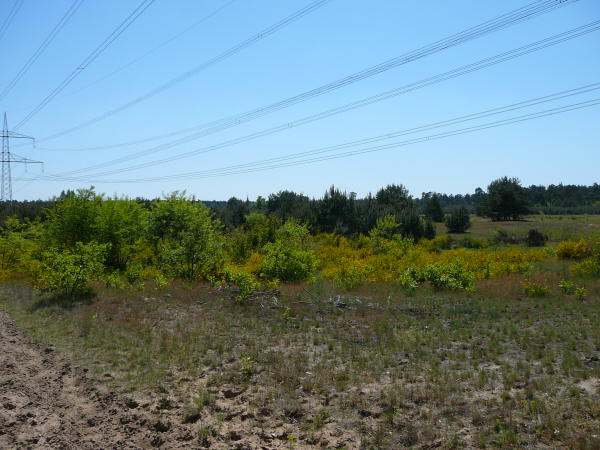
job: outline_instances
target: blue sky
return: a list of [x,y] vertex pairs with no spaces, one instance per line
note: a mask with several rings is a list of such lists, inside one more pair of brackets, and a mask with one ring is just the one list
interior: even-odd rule
[[[600,30],[523,57],[304,126],[216,151],[146,168],[78,181],[19,180],[42,174],[38,167],[13,167],[15,199],[48,198],[64,189],[95,185],[100,193],[152,197],[181,188],[203,199],[249,198],[289,189],[319,197],[331,183],[362,196],[390,183],[403,183],[416,197],[425,191],[467,193],[501,175],[518,176],[526,185],[558,183],[591,184],[599,181],[600,106],[465,135],[341,159],[258,172],[202,179],[134,183],[130,180],[209,169],[304,151],[431,123],[600,81]],[[56,150],[102,146],[154,136],[209,122],[293,96],[417,48],[520,7],[528,1],[429,0],[421,2],[335,0],[250,47],[167,90],[110,118],[59,138],[38,142],[38,148],[12,147],[15,153],[44,162],[44,174],[59,174],[135,153],[170,139],[110,149],[73,151]],[[308,0],[167,1],[157,0],[110,47],[50,103],[17,131],[43,139],[130,101],[224,51],[308,4]],[[582,0],[544,15],[400,67],[261,118],[143,158],[107,168],[117,169],[218,143],[282,124],[425,78],[600,19],[600,0]],[[142,0],[86,0],[54,41],[0,105],[15,126],[70,73]],[[0,41],[0,52],[4,55],[0,79],[0,89],[7,85],[71,5],[73,0],[26,0]],[[97,81],[226,4],[217,14],[145,58],[110,77]],[[513,115],[599,97],[598,92],[519,112]],[[15,1],[1,0],[0,24]],[[91,182],[100,180],[124,181],[117,183]]]

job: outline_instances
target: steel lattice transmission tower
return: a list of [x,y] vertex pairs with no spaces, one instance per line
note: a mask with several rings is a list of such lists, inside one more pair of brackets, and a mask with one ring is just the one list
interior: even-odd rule
[[9,139],[33,139],[35,138],[14,132],[8,130],[7,116],[4,112],[3,130],[2,135],[2,151],[1,156],[2,168],[0,192],[0,201],[12,201],[12,188],[11,167],[11,163],[30,164],[42,164],[41,161],[32,160],[15,154],[10,153]]

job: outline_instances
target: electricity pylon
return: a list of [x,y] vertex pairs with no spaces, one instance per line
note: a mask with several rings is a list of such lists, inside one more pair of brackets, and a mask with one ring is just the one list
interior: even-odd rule
[[2,151],[1,156],[2,168],[0,192],[0,201],[12,201],[12,188],[11,167],[11,163],[32,164],[42,164],[41,161],[32,160],[15,154],[11,154],[9,144],[9,139],[30,139],[34,140],[34,138],[14,132],[8,130],[7,117],[6,113],[4,113],[4,120],[2,136]]

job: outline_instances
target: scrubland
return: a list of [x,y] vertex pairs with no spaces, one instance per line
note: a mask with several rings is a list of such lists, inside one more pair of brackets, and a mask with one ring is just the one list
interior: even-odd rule
[[[72,296],[35,290],[27,275],[12,274],[3,281],[0,304],[34,339],[58,349],[89,369],[92,378],[167,422],[182,424],[188,431],[189,446],[219,448],[463,448],[468,447],[599,448],[600,439],[600,248],[597,241],[600,223],[594,216],[534,217],[522,222],[501,223],[475,219],[469,233],[424,239],[418,243],[386,233],[384,225],[367,236],[348,238],[330,234],[308,236],[295,225],[286,231],[292,246],[280,239],[264,252],[251,251],[229,264],[222,275],[206,282],[157,276],[157,269],[142,269],[142,274],[98,278],[89,289]],[[534,227],[549,238],[545,245],[530,247],[523,236]],[[261,277],[266,270],[291,277],[289,282]]]

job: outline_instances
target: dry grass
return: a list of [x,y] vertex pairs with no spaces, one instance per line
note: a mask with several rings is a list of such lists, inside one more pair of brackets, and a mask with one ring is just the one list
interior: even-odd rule
[[584,303],[561,292],[556,285],[569,274],[565,263],[554,260],[539,263],[529,279],[550,287],[546,297],[526,298],[521,274],[480,281],[474,294],[443,293],[421,288],[414,297],[408,297],[391,284],[365,286],[349,293],[340,292],[323,282],[285,287],[283,294],[240,304],[225,298],[207,286],[178,283],[160,292],[148,287],[144,292],[99,288],[97,297],[69,307],[45,302],[21,283],[5,287],[0,303],[37,339],[56,346],[90,367],[97,378],[125,394],[135,396],[152,411],[187,423],[201,445],[288,447],[324,446],[342,448],[449,448],[482,447],[594,448],[600,447],[600,281],[580,280],[591,294]]

